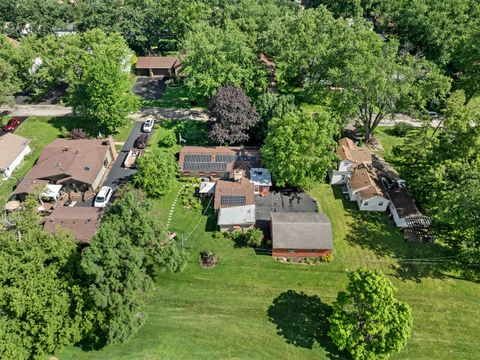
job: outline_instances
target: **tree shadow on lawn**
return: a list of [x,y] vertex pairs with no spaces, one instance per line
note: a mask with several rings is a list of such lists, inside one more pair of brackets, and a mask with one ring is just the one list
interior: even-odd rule
[[387,213],[375,212],[362,212],[358,210],[356,202],[351,201],[342,196],[340,189],[334,189],[335,197],[342,199],[344,208],[351,220],[347,225],[348,229],[345,239],[350,245],[355,245],[367,250],[372,250],[378,258],[390,257],[397,262],[389,267],[392,271],[390,275],[400,279],[414,281],[419,283],[425,278],[442,278],[445,276],[444,272],[449,270],[449,263],[440,258],[451,256],[453,254],[439,245],[430,243],[419,243],[407,242],[403,237],[400,231],[388,217]]
[[292,344],[297,347],[312,349],[315,343],[317,343],[326,350],[330,359],[345,359],[349,358],[346,354],[339,351],[329,338],[327,334],[329,327],[328,317],[333,313],[331,306],[321,301],[319,297],[315,295],[308,295],[302,292],[298,292],[291,290],[282,293],[274,299],[267,312],[270,321],[276,325],[277,329],[277,334],[283,336],[288,344]]
[[47,121],[55,128],[59,130],[63,137],[66,137],[71,130],[80,128],[84,130],[86,134],[89,138],[97,138],[100,134],[104,137],[108,135],[116,135],[120,131],[117,131],[112,134],[110,134],[103,129],[102,129],[94,122],[90,120],[83,118],[75,116],[64,116],[60,117],[53,117]]

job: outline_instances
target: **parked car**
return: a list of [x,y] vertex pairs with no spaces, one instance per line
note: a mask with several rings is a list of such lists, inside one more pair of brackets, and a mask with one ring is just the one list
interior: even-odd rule
[[103,186],[97,194],[95,199],[94,202],[94,207],[96,207],[101,208],[106,207],[113,193],[113,189],[112,188],[107,186]]
[[5,132],[9,132],[14,130],[20,125],[21,121],[21,119],[17,117],[14,117],[10,119],[4,127],[3,125],[3,129]]
[[438,115],[438,113],[434,111],[429,111],[429,115],[432,117],[437,117]]
[[147,119],[142,125],[142,131],[146,133],[148,133],[152,132],[154,124],[154,120],[152,119]]
[[147,147],[149,140],[149,136],[146,134],[142,134],[136,139],[135,143],[135,147],[139,149],[143,149]]

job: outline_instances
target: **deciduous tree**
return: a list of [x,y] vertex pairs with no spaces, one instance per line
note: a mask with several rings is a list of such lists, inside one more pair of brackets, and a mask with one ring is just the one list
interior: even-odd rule
[[406,344],[412,330],[412,316],[410,307],[405,303],[394,298],[394,288],[390,281],[380,272],[361,268],[348,274],[349,281],[346,291],[341,291],[333,305],[333,312],[330,318],[330,326],[329,335],[334,343],[342,350],[347,350],[354,359],[362,360],[367,359],[386,359],[392,354],[401,350]]
[[336,145],[334,137],[339,129],[331,114],[323,110],[313,115],[306,112],[290,113],[281,118],[275,118],[271,120],[268,129],[268,134],[264,145],[261,149],[262,159],[266,167],[270,169],[274,180],[278,186],[288,185],[303,188],[309,187],[315,181],[323,181],[335,160],[334,152]]
[[241,88],[230,86],[225,86],[218,89],[217,93],[211,99],[209,105],[209,113],[211,120],[209,124],[209,138],[214,142],[221,145],[228,144],[237,144],[249,140],[249,130],[257,124],[259,120],[259,116],[255,107],[252,105],[250,100]]

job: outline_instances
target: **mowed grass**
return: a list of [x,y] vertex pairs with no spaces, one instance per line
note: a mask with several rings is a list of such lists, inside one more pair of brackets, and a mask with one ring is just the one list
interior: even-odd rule
[[[156,280],[156,286],[147,300],[148,320],[132,340],[120,345],[109,346],[99,351],[86,352],[71,346],[55,355],[60,359],[314,359],[349,358],[334,348],[326,335],[327,328],[326,317],[337,294],[347,283],[346,272],[361,266],[381,270],[386,273],[398,289],[396,297],[409,303],[413,311],[414,331],[406,349],[391,358],[396,359],[477,359],[480,348],[478,337],[480,322],[478,307],[479,284],[447,276],[433,265],[413,265],[410,259],[429,258],[450,255],[432,245],[406,243],[384,214],[360,214],[353,204],[344,200],[340,192],[327,185],[318,185],[310,191],[332,222],[334,235],[334,261],[329,264],[305,265],[283,264],[273,261],[270,256],[256,254],[254,249],[238,247],[229,239],[214,237],[215,219],[210,209],[204,217],[201,212],[184,209],[179,201],[174,209],[171,230],[177,231],[180,244],[182,237],[188,252],[189,264],[182,274],[162,273]],[[178,182],[162,200],[156,201],[151,216],[166,224],[170,208],[182,183]],[[219,263],[214,269],[202,269],[198,263],[199,252],[204,249],[213,250],[219,257]]]
[[[15,134],[19,135],[31,140],[29,145],[32,151],[14,172],[12,177],[5,181],[0,181],[0,208],[7,201],[16,183],[24,177],[32,167],[41,153],[44,147],[55,139],[65,137],[69,131],[75,128],[80,128],[85,129],[88,134],[93,137],[98,135],[98,131],[94,125],[79,118],[75,117],[29,117],[15,130]],[[114,135],[115,141],[125,141],[133,126],[133,122],[129,120],[126,126],[119,129],[118,133]]]
[[192,98],[188,90],[187,86],[183,85],[168,85],[164,93],[161,98],[153,100],[142,100],[142,106],[145,107],[181,108],[196,109],[202,109],[207,107],[207,98],[202,98],[197,101],[192,103]]

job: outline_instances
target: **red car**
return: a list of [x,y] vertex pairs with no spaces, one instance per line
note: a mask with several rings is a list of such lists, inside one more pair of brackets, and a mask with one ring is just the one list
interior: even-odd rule
[[3,125],[3,129],[5,132],[9,132],[15,130],[21,123],[21,119],[17,117],[14,117],[10,119],[4,127]]

